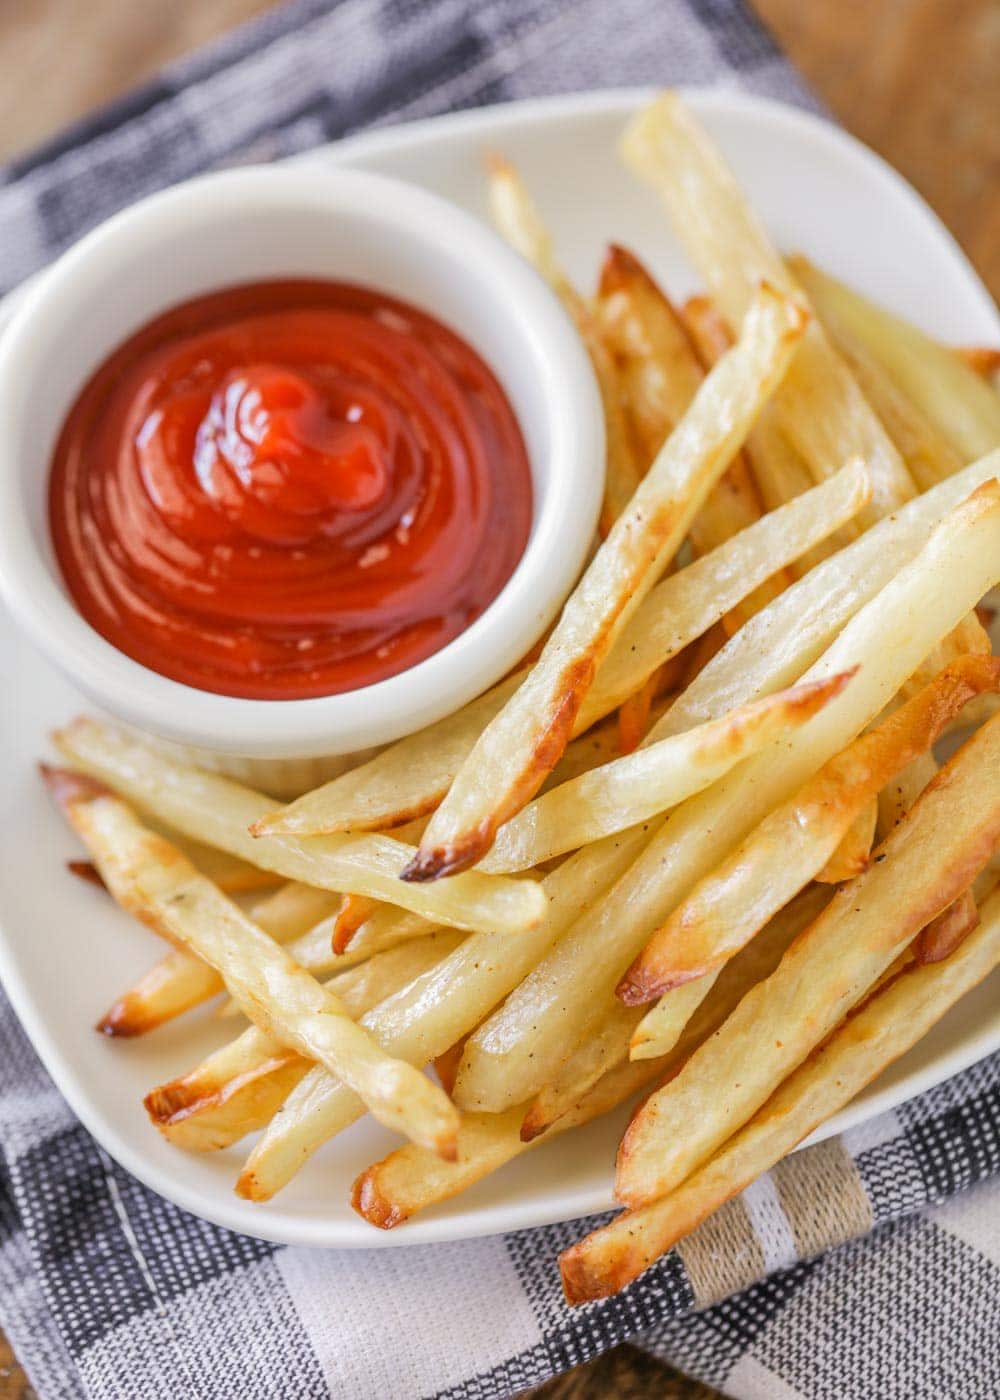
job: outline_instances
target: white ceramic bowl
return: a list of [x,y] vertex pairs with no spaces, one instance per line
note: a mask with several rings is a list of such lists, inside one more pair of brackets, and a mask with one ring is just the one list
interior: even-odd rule
[[[537,639],[559,607],[581,566],[595,527],[603,480],[603,416],[589,361],[561,308],[542,281],[485,225],[441,198],[400,181],[352,170],[259,167],[201,177],[148,199],[106,222],[64,255],[25,297],[0,344],[0,587],[14,616],[35,642],[98,706],[131,726],[219,761],[219,766],[275,789],[292,790],[330,771],[329,756],[354,754],[391,741],[442,717],[499,679]],[[534,517],[526,552],[501,594],[467,631],[437,653],[401,674],[357,691],[305,700],[259,701],[206,693],[155,673],[115,649],[80,617],[63,584],[49,540],[46,499],[51,454],[64,418],[84,382],[115,346],[160,312],[199,294],[242,283],[284,277],[330,278],[378,288],[434,314],[470,342],[501,379],[524,433],[533,476]]]

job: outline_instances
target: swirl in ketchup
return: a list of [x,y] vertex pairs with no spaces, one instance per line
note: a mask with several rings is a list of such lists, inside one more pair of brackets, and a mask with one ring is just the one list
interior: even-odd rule
[[531,521],[531,475],[520,430],[502,387],[473,349],[431,316],[376,292],[336,283],[292,281],[240,287],[187,302],[153,321],[114,352],[86,385],[70,413],[56,448],[50,486],[50,523],[58,561],[73,599],[86,620],[117,648],[153,670],[200,689],[249,698],[292,699],[326,695],[368,685],[412,667],[464,631],[504,587],[525,548]]

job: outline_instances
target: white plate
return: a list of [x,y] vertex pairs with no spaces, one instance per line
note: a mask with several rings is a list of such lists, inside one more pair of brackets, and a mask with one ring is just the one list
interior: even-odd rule
[[[352,1213],[346,1198],[356,1172],[389,1148],[393,1138],[375,1124],[361,1123],[323,1150],[279,1198],[263,1208],[237,1200],[231,1189],[245,1150],[198,1158],[169,1148],[147,1121],[140,1102],[147,1088],[188,1068],[225,1036],[207,1014],[197,1014],[135,1042],[109,1043],[90,1028],[117,992],[157,956],[152,938],[63,870],[75,844],[51,808],[33,769],[51,727],[79,709],[80,699],[0,618],[0,675],[4,677],[5,710],[0,741],[0,973],[9,996],[50,1073],[86,1127],[127,1170],[177,1204],[222,1225],[276,1241],[337,1247],[403,1245],[464,1238],[568,1219],[611,1207],[612,1165],[622,1114],[540,1147],[458,1199],[391,1233],[376,1232]],[[692,103],[726,153],[780,246],[801,249],[943,337],[967,343],[998,341],[1000,325],[989,297],[940,223],[896,174],[856,142],[813,117],[754,98],[719,92],[691,94]],[[573,272],[589,284],[604,242],[611,237],[634,246],[679,295],[691,282],[653,201],[618,168],[614,146],[623,121],[644,95],[632,92],[558,98],[447,117],[351,140],[320,157],[380,170],[419,182],[478,212],[482,207],[481,155],[494,146],[515,157],[541,200]],[[824,1129],[831,1134],[924,1090],[1000,1046],[1000,979],[995,978],[965,1000],[928,1038]]]

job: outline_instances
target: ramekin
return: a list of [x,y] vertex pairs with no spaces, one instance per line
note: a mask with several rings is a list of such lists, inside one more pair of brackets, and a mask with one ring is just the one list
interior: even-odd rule
[[[595,528],[605,468],[603,414],[589,361],[569,321],[542,280],[488,228],[460,209],[424,190],[375,174],[303,164],[293,167],[256,167],[201,177],[140,202],[97,228],[57,261],[25,297],[0,341],[0,590],[14,617],[35,643],[97,706],[128,726],[281,795],[301,790],[367,752],[439,719],[493,684],[529,649],[552,619],[581,567]],[[66,414],[86,379],[116,346],[155,315],[191,297],[240,283],[288,277],[328,278],[377,288],[429,311],[466,339],[498,374],[521,425],[531,464],[535,505],[530,539],[516,571],[490,607],[461,635],[440,651],[397,676],[351,692],[303,700],[259,701],[207,693],[154,673],[114,648],[82,619],[64,587],[51,545],[47,520],[47,487],[52,451]]]

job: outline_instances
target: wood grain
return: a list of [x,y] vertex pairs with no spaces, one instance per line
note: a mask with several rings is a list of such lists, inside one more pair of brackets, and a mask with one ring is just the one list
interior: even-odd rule
[[1000,298],[1000,4],[995,0],[839,0],[835,3],[805,3],[801,0],[752,0],[752,5],[825,103],[846,127],[890,161],[924,195],[958,239],[995,297]]
[[[754,7],[821,98],[846,127],[885,156],[921,191],[959,239],[994,295],[1000,296],[1000,9],[997,0],[839,0],[832,4],[785,0],[751,0]],[[0,0],[0,161],[23,151],[89,110],[136,85],[166,63],[268,7],[270,0],[87,0]],[[716,1392],[685,1378],[635,1348],[625,1345],[533,1392],[535,1400],[716,1400]],[[0,1400],[35,1400],[34,1393],[0,1333]]]
[[0,1331],[0,1400],[38,1400],[36,1393],[29,1383],[25,1374],[14,1356],[5,1336]]

